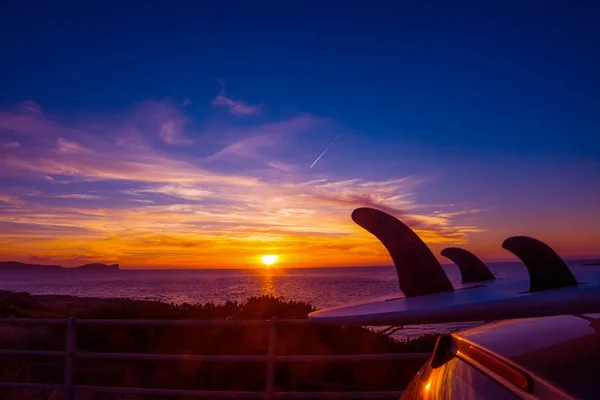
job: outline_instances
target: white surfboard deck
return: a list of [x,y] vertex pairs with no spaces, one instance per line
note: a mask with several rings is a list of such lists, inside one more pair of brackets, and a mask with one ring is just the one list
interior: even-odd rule
[[600,312],[600,267],[576,273],[577,280],[581,285],[529,293],[529,279],[518,280],[498,279],[493,281],[479,282],[468,284],[454,284],[454,291],[407,298],[401,295],[393,297],[372,299],[363,302],[328,308],[311,313],[308,318],[316,323],[355,325],[399,325],[481,321],[569,314],[591,313]]

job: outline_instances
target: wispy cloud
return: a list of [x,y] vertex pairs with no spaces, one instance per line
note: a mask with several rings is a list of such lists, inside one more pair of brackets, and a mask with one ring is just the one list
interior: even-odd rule
[[287,163],[275,160],[272,160],[267,163],[268,166],[273,168],[279,170],[283,171],[287,173],[293,173],[297,168],[296,166],[291,164],[287,164]]
[[63,153],[89,155],[93,154],[93,151],[73,141],[68,140],[61,138],[57,138],[57,153]]
[[181,132],[181,130],[176,121],[171,121],[164,122],[160,127],[159,134],[162,139],[168,144],[175,145],[185,145],[192,144],[193,140],[186,138]]
[[245,157],[249,158],[256,157],[262,157],[264,150],[281,144],[287,140],[292,144],[294,141],[294,136],[301,134],[326,123],[326,119],[308,115],[302,115],[288,120],[262,124],[261,125],[241,130],[240,134],[231,142],[207,158],[209,160],[221,159],[228,156]]
[[270,135],[258,135],[241,139],[232,143],[227,145],[209,157],[208,158],[209,160],[219,159],[229,155],[248,157],[254,157],[260,155],[260,150],[268,147],[278,142],[277,138]]
[[[449,207],[430,207],[417,201],[416,195],[424,178],[417,176],[400,176],[389,179],[374,180],[359,176],[348,179],[344,174],[314,175],[287,160],[302,151],[301,144],[307,140],[305,133],[323,126],[324,119],[304,115],[285,120],[242,127],[229,126],[212,132],[226,132],[227,143],[208,157],[195,155],[196,148],[202,148],[205,132],[188,132],[186,116],[173,105],[153,103],[138,106],[132,113],[87,121],[48,117],[37,107],[0,112],[0,129],[18,116],[30,115],[18,123],[19,132],[28,132],[20,141],[27,152],[18,156],[12,148],[0,147],[0,166],[4,177],[19,177],[17,184],[3,188],[0,200],[0,257],[25,260],[30,256],[73,264],[82,257],[99,261],[117,261],[128,266],[205,266],[236,267],[248,265],[261,252],[277,252],[293,266],[389,263],[387,252],[374,238],[351,222],[350,213],[354,207],[371,206],[390,212],[410,223],[428,243],[464,243],[470,233],[480,228],[463,220],[472,210]],[[199,138],[194,148],[171,146],[186,142],[188,137]],[[15,131],[0,130],[0,143],[9,141]],[[222,161],[230,158],[244,161],[232,167]],[[249,169],[252,160],[258,162],[264,169]],[[290,155],[285,160],[277,156]]]
[[146,147],[124,145],[109,137],[101,142],[102,149],[87,147],[82,143],[58,137],[56,141],[56,149],[40,146],[35,149],[35,158],[32,160],[22,156],[17,157],[9,153],[0,159],[0,165],[10,171],[27,171],[44,175],[46,179],[55,180],[59,177],[65,178],[69,177],[81,180],[117,180],[151,182],[218,182],[222,184],[239,185],[252,185],[256,183],[256,178],[231,175],[223,176],[202,168],[189,161],[163,155],[161,151]]
[[124,193],[129,194],[138,195],[146,193],[155,193],[191,200],[199,200],[214,197],[215,193],[208,190],[203,190],[190,185],[180,184],[170,184],[168,185],[160,185],[143,189],[126,190]]
[[12,142],[6,142],[2,144],[2,147],[6,149],[15,149],[20,147],[20,143],[15,141],[10,141]]
[[54,196],[54,197],[58,198],[67,199],[72,199],[93,200],[100,199],[103,197],[96,195],[95,195],[74,193],[72,194],[62,194]]
[[38,104],[32,101],[26,101],[18,104],[15,109],[7,111],[0,111],[0,133],[11,135],[44,137],[45,136],[56,136],[67,131],[71,131],[73,128],[50,121],[45,116],[42,107]]
[[219,94],[213,99],[212,104],[217,107],[223,107],[228,109],[231,114],[239,116],[243,116],[254,115],[260,113],[262,109],[262,105],[250,105],[240,100],[235,100],[230,96],[226,93],[224,81],[220,80],[221,90]]
[[262,107],[261,105],[249,105],[242,101],[234,99],[224,94],[218,94],[212,102],[213,105],[219,107],[224,107],[228,108],[230,113],[234,115],[242,116],[253,115],[257,114],[261,111]]

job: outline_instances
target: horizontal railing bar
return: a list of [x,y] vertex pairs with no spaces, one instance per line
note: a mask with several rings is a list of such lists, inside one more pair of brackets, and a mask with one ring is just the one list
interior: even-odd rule
[[374,361],[397,360],[423,360],[431,358],[431,353],[375,353],[373,354],[355,354],[333,355],[278,355],[275,360],[278,362],[295,362],[304,361],[308,362],[315,361]]
[[277,325],[319,325],[319,323],[312,320],[306,319],[277,319]]
[[113,353],[91,352],[76,352],[73,357],[84,359],[99,359],[142,360],[185,361],[219,361],[228,362],[267,362],[267,356],[263,355],[203,355],[181,354],[154,354],[132,353]]
[[0,324],[38,324],[55,325],[59,325],[61,324],[66,325],[67,319],[42,318],[0,318]]
[[[85,359],[157,360],[176,361],[212,361],[235,362],[266,362],[268,357],[265,355],[213,355],[179,354],[126,353],[81,352],[76,352],[73,357]],[[424,360],[431,357],[431,353],[380,353],[378,354],[360,354],[338,355],[278,355],[274,358],[276,362],[301,362],[324,361],[374,361],[397,360]]]
[[[74,386],[73,390],[77,392],[88,392],[122,394],[154,395],[173,396],[209,397],[226,398],[264,398],[264,392],[224,391],[214,391],[171,389],[137,388],[102,387],[96,386]],[[373,392],[274,392],[273,397],[282,399],[317,398],[332,399],[339,398],[349,399],[364,398],[398,398],[402,393],[402,391],[377,391]],[[44,383],[4,382],[0,382],[0,387],[46,390],[63,390],[65,385]]]
[[40,383],[36,383],[14,382],[0,382],[0,387],[5,388],[19,388],[28,389],[51,390],[62,390],[66,387],[60,384]]
[[75,392],[89,392],[100,393],[123,394],[145,395],[164,396],[180,396],[206,398],[263,398],[265,394],[262,392],[250,391],[246,392],[242,391],[216,391],[194,390],[170,389],[138,388],[111,387],[89,386],[83,386],[77,385],[72,387]]
[[[139,326],[226,326],[269,325],[270,320],[262,319],[234,319],[228,320],[206,319],[169,320],[153,319],[146,320],[138,319],[76,319],[74,324],[81,325],[116,325]],[[278,325],[317,325],[308,319],[283,319],[278,321]]]
[[37,350],[22,350],[0,349],[0,355],[4,355],[33,356],[56,357],[65,357],[66,353],[67,352],[61,351]]
[[[171,326],[205,326],[218,325],[231,326],[254,325],[268,325],[270,320],[264,319],[234,319],[228,320],[206,319],[188,319],[184,320],[168,319],[149,319],[145,320],[141,319],[76,319],[75,323],[81,325],[129,325],[152,326],[158,325]],[[0,318],[0,324],[5,323],[28,324],[66,324],[68,319],[56,318]],[[316,323],[307,319],[283,319],[278,321],[278,325],[307,325]]]
[[297,399],[301,398],[312,399],[357,399],[388,398],[398,398],[402,395],[402,391],[374,391],[369,392],[274,392],[274,398],[283,399]]
[[[134,319],[76,319],[75,323],[79,325],[106,325],[149,326],[217,326],[221,325],[226,326],[265,325],[269,325],[269,320],[252,319],[244,320],[240,319],[224,320],[207,319],[171,320],[157,320],[152,319],[148,320]],[[6,323],[27,324],[48,324],[53,325],[62,324],[66,324],[67,319],[39,318],[0,318],[0,324]],[[282,319],[278,321],[278,325],[331,325],[340,326],[339,322],[332,322],[314,321],[306,319]],[[342,325],[353,326],[364,326],[364,324],[358,323],[345,323]]]
[[[76,324],[89,325],[107,324],[109,325],[118,324],[116,325],[139,324],[143,325],[148,324],[155,324],[176,325],[181,324],[186,325],[188,324],[201,326],[206,325],[268,325],[271,321],[268,319],[231,319],[227,320],[215,319],[149,319],[146,320],[142,319],[76,319]],[[307,325],[316,324],[312,321],[307,319],[278,319],[278,325]]]
[[[264,398],[264,392],[248,391],[213,391],[195,390],[140,388],[105,387],[93,386],[78,386],[73,386],[73,390],[77,392],[91,392],[100,393],[168,396],[212,397],[217,398]],[[402,395],[403,391],[367,391],[363,392],[273,392],[275,398],[287,399],[310,398],[314,399],[319,398],[332,399],[339,398],[348,399],[371,398],[397,398]]]
[[123,326],[235,326],[258,325],[268,325],[269,320],[162,320],[158,320],[112,319],[75,319],[75,325],[100,325]]

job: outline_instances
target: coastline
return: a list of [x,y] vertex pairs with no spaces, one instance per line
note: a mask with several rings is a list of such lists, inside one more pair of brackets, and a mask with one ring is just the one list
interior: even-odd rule
[[100,271],[105,272],[110,271],[112,272],[120,270],[120,264],[112,264],[110,265],[102,263],[90,263],[74,267],[66,267],[59,265],[33,264],[19,262],[17,261],[0,261],[0,271],[15,272],[32,272],[63,271],[67,270],[74,271]]

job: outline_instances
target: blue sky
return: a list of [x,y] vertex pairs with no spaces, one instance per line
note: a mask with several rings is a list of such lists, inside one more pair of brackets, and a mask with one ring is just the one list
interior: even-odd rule
[[[0,222],[17,231],[16,224],[34,224],[41,229],[60,229],[55,220],[40,220],[42,197],[55,196],[43,214],[63,221],[65,210],[120,209],[122,221],[140,213],[140,204],[174,209],[191,200],[196,212],[204,212],[233,191],[186,180],[187,174],[203,173],[224,178],[256,179],[269,194],[280,185],[294,185],[293,196],[304,196],[300,186],[310,184],[328,204],[306,204],[337,221],[370,196],[372,204],[420,216],[422,222],[444,213],[443,225],[463,233],[459,240],[494,258],[502,258],[501,240],[509,234],[532,234],[573,255],[597,255],[600,190],[600,102],[599,5],[592,2],[504,2],[500,4],[378,1],[366,3],[312,2],[143,2],[114,5],[55,2],[21,2],[4,6],[0,18],[3,62],[0,66],[0,155],[4,160],[0,183],[6,198]],[[71,236],[46,242],[45,254],[14,253],[9,256],[64,260],[90,258],[127,260],[131,255],[122,249],[107,254],[78,245],[69,247]],[[187,226],[196,220],[158,232],[149,228],[140,234],[197,237],[200,233]],[[126,234],[119,227],[105,228],[89,225],[94,241]],[[143,164],[156,177],[162,164],[166,177],[153,180],[134,171],[131,163]],[[410,188],[394,184],[379,193],[373,189],[373,182],[392,182],[410,179]],[[115,156],[130,163],[109,173],[102,169]],[[305,220],[289,222],[291,236],[307,229]],[[321,225],[312,242],[330,237],[330,227]],[[373,250],[360,263],[380,262],[383,253]],[[283,244],[276,250],[297,255],[297,264],[312,264]],[[25,243],[26,236],[11,234],[4,244]],[[338,209],[328,209],[335,194],[343,197]],[[319,187],[324,182],[344,187],[345,192]],[[146,196],[135,208],[127,196]],[[253,199],[238,199],[227,204],[239,207]],[[268,230],[272,225],[248,225],[247,235],[260,226]],[[313,168],[308,168],[326,147],[328,151]],[[71,217],[73,229],[81,227],[80,217]],[[213,193],[211,201],[197,193],[193,190]],[[322,262],[335,265],[333,253]],[[179,186],[167,188],[169,176]],[[245,210],[259,221],[265,216]],[[143,264],[144,251],[133,262]],[[399,202],[401,197],[410,197],[410,204]],[[360,235],[348,227],[346,235]],[[166,256],[163,266],[175,261]],[[69,248],[55,254],[54,247]]]

